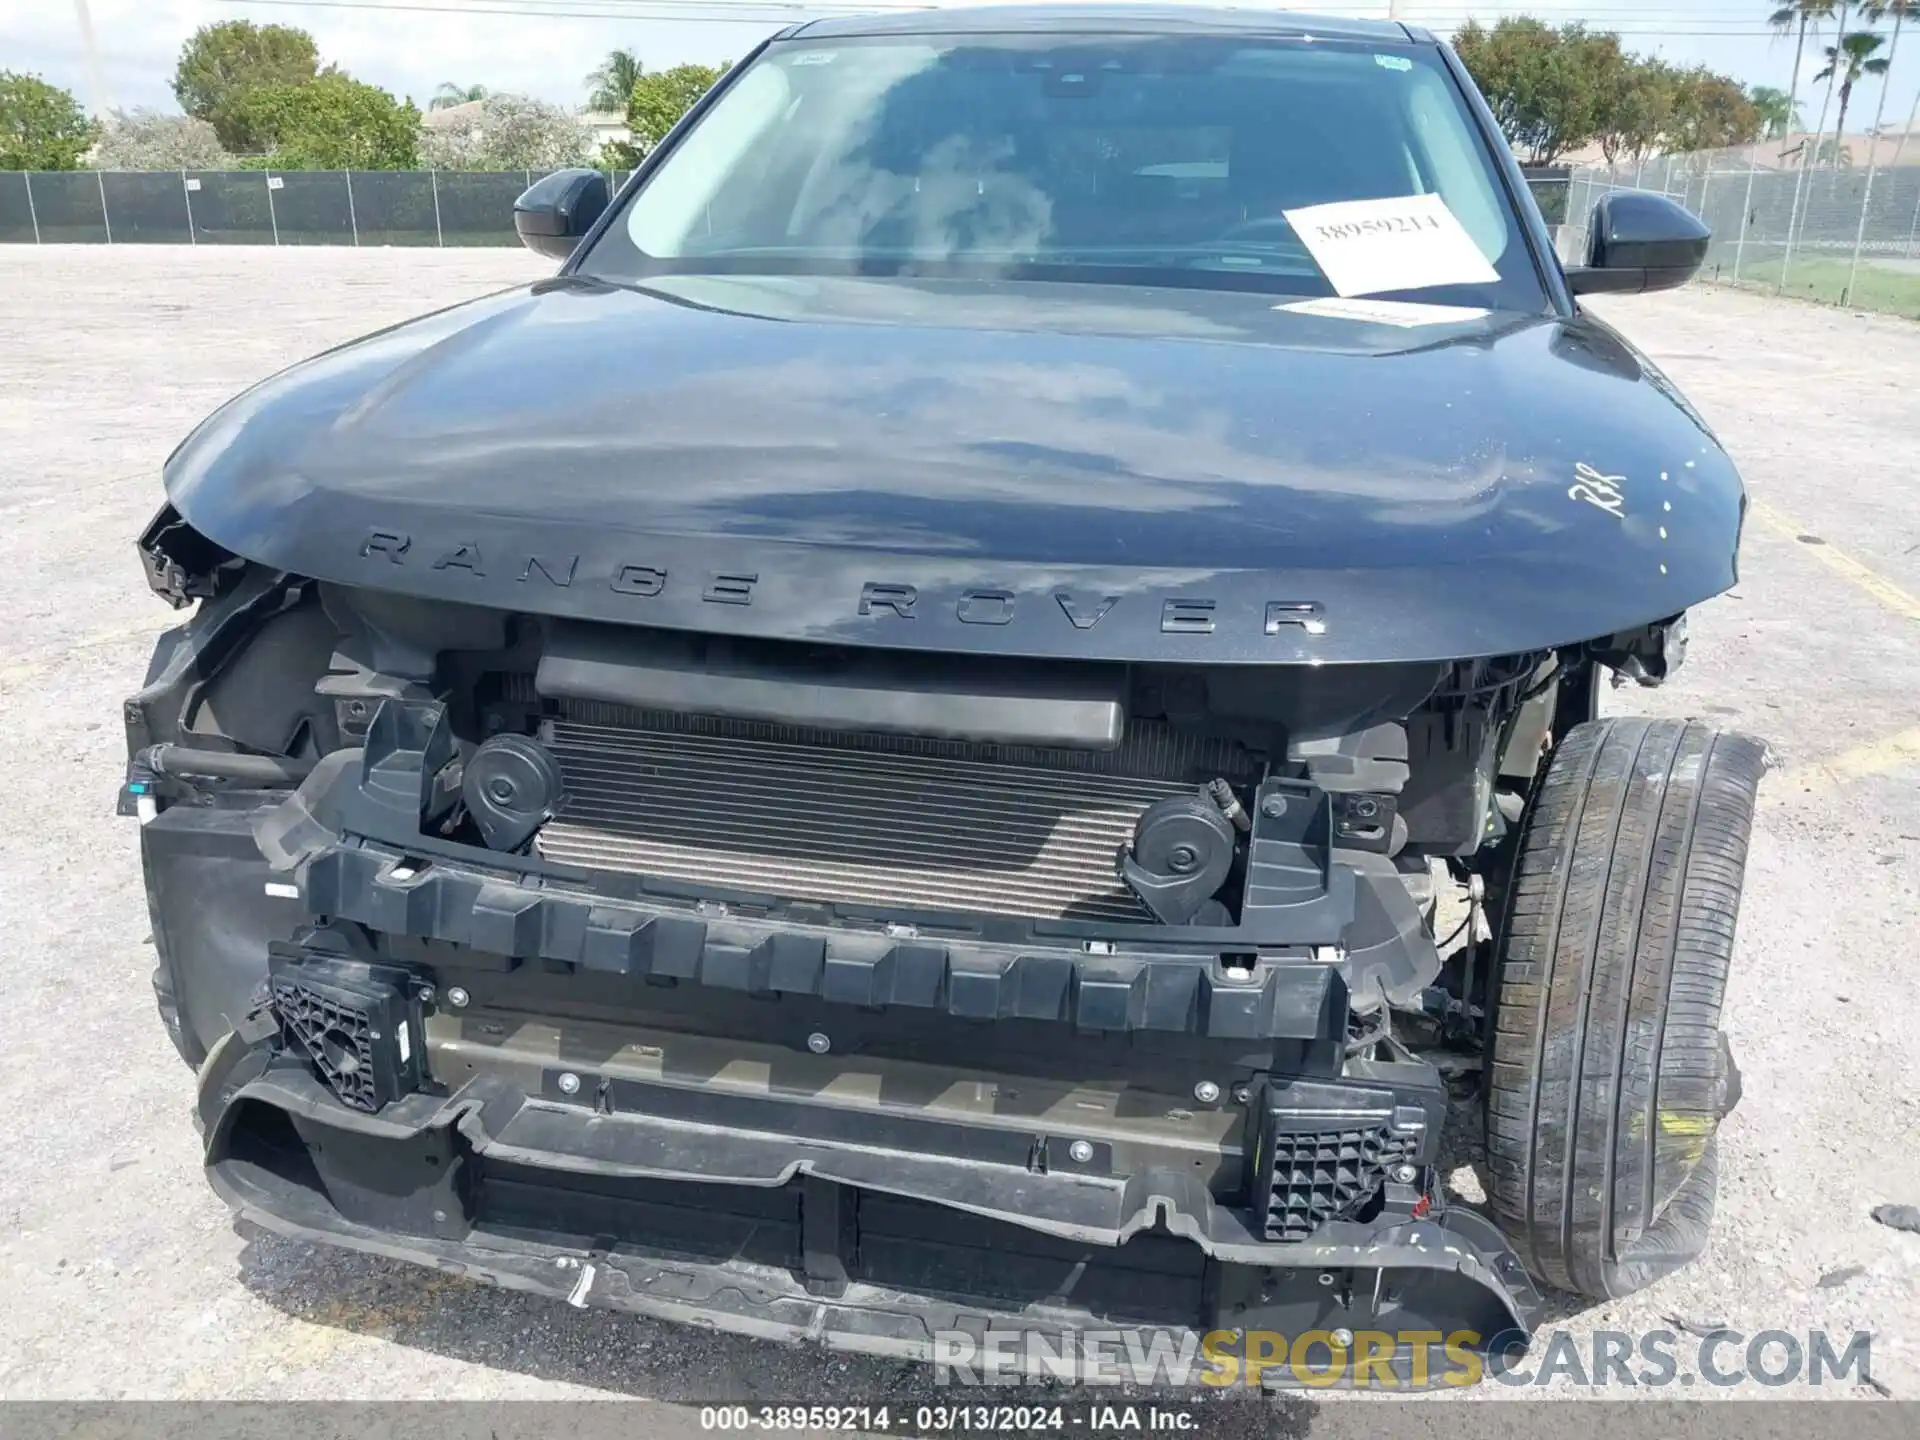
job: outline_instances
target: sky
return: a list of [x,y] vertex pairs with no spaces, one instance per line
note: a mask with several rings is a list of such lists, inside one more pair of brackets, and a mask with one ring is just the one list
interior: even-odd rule
[[[751,0],[0,0],[0,68],[31,72],[72,90],[89,109],[144,106],[175,110],[169,83],[181,46],[199,25],[240,18],[300,26],[315,36],[323,59],[424,106],[440,83],[478,84],[572,105],[585,99],[584,76],[614,47],[634,49],[649,69],[738,57],[766,34],[809,14],[903,7],[907,0],[829,0],[819,5]],[[1794,44],[1770,35],[1764,20],[1778,0],[1698,0],[1682,6],[1643,0],[1546,0],[1535,4],[1462,0],[1333,0],[1321,12],[1385,17],[1388,13],[1448,35],[1471,15],[1487,23],[1504,14],[1534,14],[1557,23],[1577,18],[1620,33],[1627,48],[1683,64],[1700,62],[1748,84],[1788,85]],[[1920,24],[1902,39],[1907,58],[1889,75],[1886,123],[1895,130],[1905,124],[1920,86]],[[1802,121],[1814,125],[1820,109],[1817,47],[1810,41],[1802,82]],[[1870,78],[1857,87],[1847,129],[1858,132],[1871,125],[1882,83]],[[89,13],[99,58],[97,78],[89,72],[79,12]]]

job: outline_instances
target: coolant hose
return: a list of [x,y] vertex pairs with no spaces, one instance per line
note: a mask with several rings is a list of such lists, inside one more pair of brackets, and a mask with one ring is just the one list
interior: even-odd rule
[[156,775],[227,780],[260,787],[296,785],[313,770],[315,761],[300,758],[204,750],[163,742],[150,747],[141,754],[140,761]]

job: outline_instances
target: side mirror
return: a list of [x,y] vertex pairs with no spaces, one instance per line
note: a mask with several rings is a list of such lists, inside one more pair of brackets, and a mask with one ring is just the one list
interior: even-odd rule
[[1594,206],[1589,227],[1589,251],[1587,265],[1567,270],[1568,282],[1575,294],[1638,292],[1676,288],[1694,277],[1705,259],[1712,232],[1700,219],[1666,196],[1638,191],[1620,191],[1603,196]]
[[518,197],[514,206],[514,225],[522,244],[536,253],[562,261],[570,255],[580,239],[606,209],[609,202],[608,178],[601,172],[594,169],[574,168],[558,171],[539,180]]

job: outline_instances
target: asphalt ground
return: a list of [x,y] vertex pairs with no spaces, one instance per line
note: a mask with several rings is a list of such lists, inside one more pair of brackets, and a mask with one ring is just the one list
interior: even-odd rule
[[[702,1434],[698,1409],[659,1398],[765,1403],[942,1400],[920,1368],[766,1345],[561,1305],[239,1229],[203,1182],[188,1107],[192,1079],[161,1034],[147,982],[152,963],[133,825],[111,815],[124,755],[116,704],[139,683],[152,638],[173,617],[143,586],[131,542],[160,502],[160,462],[197,419],[248,383],[307,354],[417,313],[542,274],[544,266],[519,252],[0,247],[0,988],[0,1398],[310,1400],[640,1398],[628,1434]],[[1912,972],[1920,856],[1920,524],[1912,467],[1920,428],[1920,326],[1725,291],[1694,289],[1609,302],[1604,312],[1679,382],[1741,463],[1753,497],[1738,588],[1695,613],[1688,662],[1667,688],[1610,694],[1607,708],[1706,716],[1765,738],[1776,756],[1756,830],[1726,1020],[1745,1078],[1745,1099],[1721,1133],[1721,1207],[1710,1250],[1698,1265],[1636,1297],[1603,1306],[1560,1303],[1551,1324],[1581,1345],[1601,1331],[1677,1330],[1686,1371],[1689,1330],[1872,1332],[1872,1386],[1688,1388],[1695,1397],[1920,1396],[1920,1240],[1869,1218],[1880,1202],[1920,1203],[1920,994]],[[1197,1421],[1206,1436],[1286,1436],[1348,1427],[1315,1399],[1228,1402],[1209,1395]],[[1597,1394],[1562,1369],[1547,1386],[1481,1385],[1475,1397]]]

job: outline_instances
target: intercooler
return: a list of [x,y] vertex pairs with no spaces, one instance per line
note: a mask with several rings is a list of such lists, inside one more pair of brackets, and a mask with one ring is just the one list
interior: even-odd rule
[[543,858],[580,867],[633,873],[791,900],[1044,918],[1152,920],[1116,875],[1116,857],[1145,808],[1212,775],[1242,778],[1247,756],[1235,746],[1184,737],[1159,724],[1135,722],[1118,751],[1075,753],[898,736],[828,733],[767,723],[642,713],[577,701],[546,723],[545,737],[563,770],[568,800],[536,842]]

